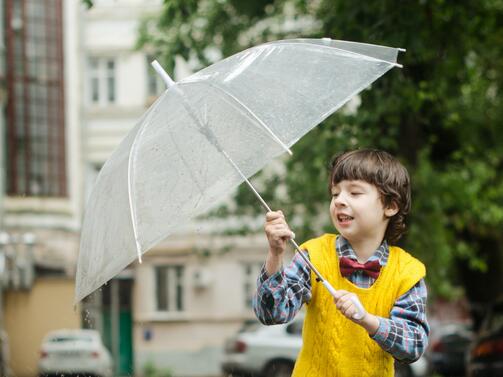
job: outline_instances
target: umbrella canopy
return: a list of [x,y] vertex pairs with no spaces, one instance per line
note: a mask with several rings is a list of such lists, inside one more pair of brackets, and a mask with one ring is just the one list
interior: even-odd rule
[[109,280],[137,257],[174,232],[176,228],[208,210],[275,157],[283,153],[305,134],[395,65],[399,49],[380,46],[325,39],[297,39],[272,42],[248,49],[212,65],[172,85],[148,110],[107,161],[100,173],[86,208],[76,278],[76,301],[80,300]]

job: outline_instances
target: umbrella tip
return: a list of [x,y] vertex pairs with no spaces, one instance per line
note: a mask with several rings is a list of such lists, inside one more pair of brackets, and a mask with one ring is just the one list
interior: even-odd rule
[[151,63],[152,66],[159,75],[163,80],[168,88],[176,84],[173,80],[158,62],[157,60],[153,60]]

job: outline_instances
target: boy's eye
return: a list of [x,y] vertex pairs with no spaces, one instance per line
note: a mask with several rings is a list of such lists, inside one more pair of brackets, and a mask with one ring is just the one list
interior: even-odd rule
[[360,195],[363,193],[359,192],[351,192],[352,195]]
[[332,193],[332,197],[337,197],[338,195],[338,193]]

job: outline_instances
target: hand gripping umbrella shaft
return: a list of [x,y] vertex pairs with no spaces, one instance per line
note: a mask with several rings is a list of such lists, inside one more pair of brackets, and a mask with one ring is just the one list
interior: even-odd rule
[[[214,147],[222,154],[238,173],[254,194],[266,211],[272,211],[269,206],[254,187],[245,175],[223,148],[221,148],[217,140],[210,129],[203,127],[197,116],[191,107],[189,102],[185,98],[186,108],[196,122],[199,126],[201,132],[205,134],[211,142]],[[288,239],[292,245],[309,267],[313,271],[317,277],[317,280],[321,282],[333,297],[337,297],[336,291],[330,283],[322,276],[299,246],[294,239]],[[153,67],[165,82],[168,88],[172,87],[176,89],[175,83],[171,78],[155,59],[152,63]],[[357,309],[357,313],[353,314],[353,318],[359,320],[364,318],[366,311],[357,298],[351,300]],[[180,93],[183,98],[183,93]],[[290,151],[286,149],[288,153]]]

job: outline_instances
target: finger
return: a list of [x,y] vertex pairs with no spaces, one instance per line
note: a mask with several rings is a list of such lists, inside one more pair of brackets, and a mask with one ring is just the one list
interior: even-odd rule
[[353,293],[345,291],[343,291],[342,295],[340,298],[339,303],[339,307],[341,308],[346,305],[349,304],[354,304],[354,303],[353,299],[356,298],[357,299],[356,295]]
[[336,304],[344,295],[348,293],[347,291],[343,290],[337,290],[335,291],[334,300]]
[[347,304],[348,302],[348,300],[343,297],[342,297],[337,301],[336,306],[338,310],[342,310]]
[[280,228],[278,229],[274,229],[272,233],[273,237],[278,238],[287,238],[287,239],[291,238],[292,234],[292,232],[287,228]]
[[276,218],[270,221],[267,221],[267,224],[276,225],[280,225],[280,224],[288,226],[285,220],[286,219],[280,218]]
[[269,224],[265,226],[265,230],[268,235],[275,237],[283,237],[286,235],[290,234],[291,232],[287,226],[283,224],[279,224],[273,225],[274,224]]
[[292,232],[287,224],[281,223],[279,224],[270,224],[268,225],[270,230],[273,232],[288,232],[290,235]]
[[352,302],[348,300],[349,301],[345,301],[341,306],[340,310],[344,315],[353,307],[353,303]]
[[343,291],[342,297],[346,298],[344,299],[350,299],[348,298],[354,295],[354,293],[346,291]]
[[282,218],[284,219],[285,217],[282,211],[270,211],[266,213],[266,219],[269,220],[269,219],[272,220],[278,218]]
[[346,308],[342,311],[343,315],[349,319],[352,319],[354,315],[356,312],[356,310],[353,305],[351,305],[347,308]]
[[341,301],[344,302],[352,302],[353,298],[357,298],[355,299],[358,300],[356,295],[353,293],[345,291],[342,295],[341,297]]
[[266,213],[266,221],[271,221],[277,218],[281,217],[279,213],[275,211],[270,211]]
[[268,231],[273,232],[277,231],[286,230],[291,231],[286,223],[266,223],[264,226],[265,230]]

